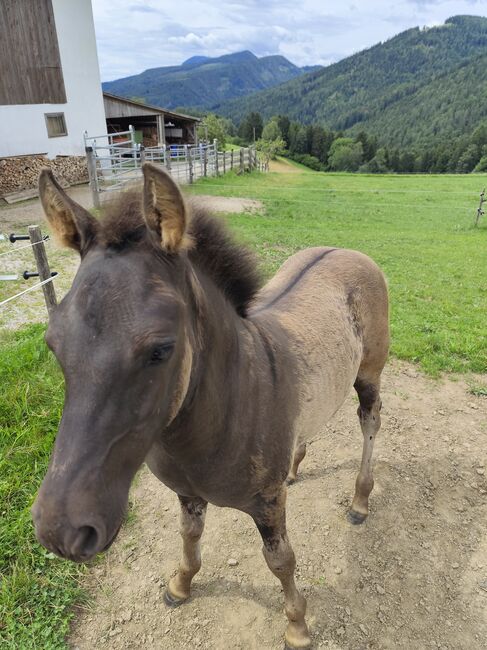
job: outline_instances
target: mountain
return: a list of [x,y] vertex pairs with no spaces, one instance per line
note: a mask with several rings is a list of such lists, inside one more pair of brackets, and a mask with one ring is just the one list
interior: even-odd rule
[[308,72],[309,68],[301,69],[281,56],[270,56],[259,58],[249,51],[244,51],[215,58],[197,56],[191,57],[180,66],[160,67],[147,70],[140,74],[113,81],[103,83],[103,89],[121,96],[143,98],[146,103],[171,108],[181,106],[206,109],[215,104],[231,98],[244,96],[257,91],[271,87]]
[[407,145],[430,140],[435,141],[471,131],[487,114],[487,17],[457,16],[436,27],[410,29],[385,42],[351,56],[337,63],[294,79],[276,87],[241,98],[214,105],[213,110],[238,122],[248,113],[257,110],[266,118],[281,113],[304,124],[319,123],[330,129],[348,131],[352,134],[362,130],[377,136],[380,141],[388,144]]

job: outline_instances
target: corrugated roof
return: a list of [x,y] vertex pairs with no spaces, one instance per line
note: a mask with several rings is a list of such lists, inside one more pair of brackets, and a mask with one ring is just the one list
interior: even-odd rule
[[107,98],[119,101],[124,102],[131,105],[138,106],[147,110],[152,110],[158,113],[166,115],[166,116],[198,122],[202,121],[202,118],[197,117],[175,112],[164,108],[151,105],[124,97],[113,94],[103,90],[103,96],[106,96]]

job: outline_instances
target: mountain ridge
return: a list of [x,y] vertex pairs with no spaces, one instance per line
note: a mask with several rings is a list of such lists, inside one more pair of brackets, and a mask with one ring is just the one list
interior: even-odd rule
[[[415,27],[331,65],[238,100],[231,100],[213,105],[211,109],[238,122],[249,112],[258,110],[265,120],[278,113],[305,124],[316,123],[333,130],[354,133],[364,130],[377,136],[380,141],[401,145],[414,143],[416,130],[422,130],[422,137],[449,137],[454,130],[452,122],[455,113],[465,113],[457,84],[461,81],[465,90],[464,103],[471,108],[471,115],[463,115],[458,130],[462,133],[472,127],[473,121],[487,116],[485,97],[487,77],[477,60],[487,54],[487,17],[453,16],[438,26],[425,28]],[[405,119],[412,128],[410,135],[401,131],[400,125],[409,114],[415,114],[416,125]],[[478,92],[478,105],[470,100],[473,92]],[[453,101],[448,98],[448,84],[452,85]],[[472,77],[472,69],[478,74],[478,87]],[[433,96],[428,96],[428,86]]]
[[192,56],[179,66],[167,66],[148,69],[139,74],[103,83],[103,90],[122,96],[141,98],[149,104],[173,108],[180,106],[185,106],[204,110],[216,103],[236,97],[241,97],[256,91],[265,89],[301,75],[308,73],[309,65],[305,70],[295,65],[280,55],[272,55],[259,58],[249,50],[214,57]]

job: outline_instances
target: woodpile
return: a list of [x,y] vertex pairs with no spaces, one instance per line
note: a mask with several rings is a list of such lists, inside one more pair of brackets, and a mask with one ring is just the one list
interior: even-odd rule
[[0,159],[0,197],[19,191],[36,188],[40,171],[46,167],[52,168],[58,180],[65,186],[88,181],[88,174],[85,156],[59,156],[51,160],[44,156],[38,155],[36,156],[26,156]]

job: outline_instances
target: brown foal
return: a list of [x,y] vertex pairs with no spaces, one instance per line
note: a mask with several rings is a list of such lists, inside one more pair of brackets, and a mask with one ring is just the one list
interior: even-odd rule
[[253,255],[232,240],[222,225],[195,205],[189,207],[171,178],[158,168],[148,164],[144,168],[144,193],[127,193],[98,220],[68,197],[47,169],[40,176],[40,194],[46,216],[57,239],[81,253],[81,264],[70,291],[51,315],[46,340],[62,367],[66,384],[65,406],[51,461],[32,511],[38,538],[49,550],[74,561],[85,561],[109,547],[117,535],[125,513],[131,481],[144,460],[154,474],[180,497],[183,555],[177,574],[171,579],[165,597],[168,605],[180,604],[190,596],[191,582],[201,565],[200,548],[207,503],[238,509],[252,516],[263,539],[265,561],[283,587],[288,624],[285,636],[287,648],[308,648],[311,642],[305,619],[306,602],[294,582],[295,557],[286,532],[286,484],[294,480],[306,450],[306,440],[318,434],[354,386],[360,401],[358,412],[364,439],[362,460],[349,517],[354,525],[364,521],[368,513],[368,499],[373,486],[372,455],[374,440],[380,426],[380,378],[388,353],[388,304],[386,284],[379,269],[365,254],[332,248],[309,248],[288,259],[273,279],[261,289]]

